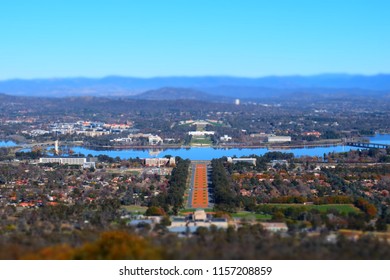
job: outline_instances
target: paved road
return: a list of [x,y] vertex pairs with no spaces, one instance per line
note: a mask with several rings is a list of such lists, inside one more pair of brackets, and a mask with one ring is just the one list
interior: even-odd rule
[[[209,174],[210,168],[209,161],[192,161],[191,165],[190,184],[189,197],[188,195],[187,206],[189,208],[204,208],[213,207],[213,203],[210,203],[210,199],[212,199],[209,192],[209,187],[210,183],[209,178]],[[198,196],[199,197],[203,196],[205,190],[207,195],[206,200],[203,200],[203,204],[199,204],[200,202],[194,205],[194,191],[196,187]],[[198,176],[197,174],[196,170],[198,170]]]
[[187,208],[192,208],[192,199],[194,186],[195,176],[195,164],[193,163],[191,163],[191,167],[190,182],[188,199],[187,204]]

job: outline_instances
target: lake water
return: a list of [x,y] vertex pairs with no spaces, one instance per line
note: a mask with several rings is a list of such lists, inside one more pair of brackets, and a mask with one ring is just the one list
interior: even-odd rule
[[90,154],[96,156],[100,154],[104,154],[113,157],[119,157],[123,159],[140,157],[138,158],[144,158],[163,157],[167,155],[175,156],[179,156],[186,159],[187,158],[193,160],[210,160],[214,158],[219,158],[225,156],[237,156],[237,157],[253,155],[262,155],[271,151],[279,151],[287,153],[293,153],[296,157],[307,156],[323,156],[324,153],[335,152],[345,152],[356,148],[344,146],[334,146],[332,147],[300,148],[294,149],[270,150],[263,148],[257,148],[249,149],[251,148],[240,149],[236,148],[228,149],[220,149],[209,147],[196,147],[185,149],[184,148],[178,149],[154,150],[131,149],[123,150],[101,150],[97,151],[81,147],[76,147],[72,148],[76,154],[79,153],[86,155]]
[[[81,147],[74,147],[73,150],[77,153],[81,153],[85,155],[91,154],[91,155],[96,156],[100,154],[104,154],[113,157],[120,157],[121,159],[134,158],[138,157],[142,158],[163,157],[167,155],[175,156],[179,156],[182,158],[194,160],[210,160],[214,158],[219,158],[225,156],[237,156],[237,157],[253,155],[262,155],[271,151],[279,151],[287,153],[293,153],[295,157],[308,156],[316,156],[321,157],[325,154],[333,152],[345,152],[358,149],[358,148],[340,145],[340,146],[306,148],[283,149],[279,150],[270,150],[266,148],[244,148],[242,149],[238,148],[226,149],[220,148],[220,149],[209,147],[194,147],[186,149],[183,148],[179,149],[153,150],[143,149],[109,150],[99,151]],[[388,134],[381,135],[380,133],[375,136],[369,138],[370,142],[382,144],[390,144],[390,135]]]
[[377,134],[373,137],[369,137],[370,142],[372,143],[381,144],[385,144],[390,145],[390,134]]
[[[345,146],[332,146],[330,147],[298,148],[292,149],[270,150],[266,148],[242,148],[244,149],[236,148],[229,149],[206,147],[198,147],[160,150],[140,149],[112,150],[97,150],[81,147],[74,147],[72,148],[76,154],[80,153],[86,155],[90,154],[94,156],[101,154],[107,155],[111,157],[120,157],[121,159],[136,158],[144,158],[163,157],[167,155],[176,156],[193,160],[210,160],[214,158],[219,158],[225,156],[237,156],[237,157],[253,155],[262,155],[271,151],[279,151],[287,153],[293,153],[296,157],[307,156],[317,156],[321,157],[325,154],[333,152],[346,152],[351,150],[355,150],[358,148]],[[390,134],[377,134],[377,135],[369,138],[371,143],[386,144],[390,144]],[[13,142],[0,141],[0,147],[7,147],[17,145]]]
[[0,147],[9,147],[16,146],[16,143],[12,141],[0,141]]

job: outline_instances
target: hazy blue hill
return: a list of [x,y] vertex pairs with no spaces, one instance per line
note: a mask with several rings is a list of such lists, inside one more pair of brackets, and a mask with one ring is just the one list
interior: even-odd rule
[[259,99],[257,98],[267,99],[271,97],[275,97],[282,96],[287,93],[291,93],[292,89],[288,89],[282,90],[284,89],[271,88],[251,86],[217,86],[219,87],[214,87],[198,88],[207,93],[219,96],[234,98],[245,99]]
[[151,90],[132,97],[136,99],[151,100],[179,100],[184,99],[199,100],[203,100],[212,101],[220,99],[219,97],[202,92],[197,90],[184,88],[174,88],[171,87],[167,88],[163,88],[155,90]]
[[68,78],[48,79],[16,80],[0,81],[0,91],[13,95],[34,96],[65,97],[63,96],[104,95],[131,95],[141,92],[135,87],[131,86],[131,82],[126,78],[118,78],[112,79],[108,78],[97,79],[91,78]]
[[267,99],[282,98],[289,96],[299,95],[304,93],[316,97],[346,96],[370,96],[383,97],[390,94],[390,90],[384,91],[371,90],[355,88],[322,88],[312,87],[280,88],[245,86],[222,86],[218,87],[199,88],[204,92],[215,95],[234,98],[247,99]]
[[113,76],[101,78],[74,78],[40,79],[24,80],[18,79],[12,80],[0,81],[0,92],[14,95],[33,96],[50,96],[54,97],[73,96],[129,96],[156,89],[169,87],[174,88],[188,88],[197,89],[208,93],[229,96],[235,96],[239,98],[258,96],[273,94],[281,94],[294,92],[298,89],[322,89],[320,90],[333,89],[364,90],[371,91],[390,91],[390,75],[384,74],[371,76],[338,74],[322,74],[324,75],[306,76],[273,76],[258,78],[248,78],[223,76],[187,77],[170,77],[140,78]]

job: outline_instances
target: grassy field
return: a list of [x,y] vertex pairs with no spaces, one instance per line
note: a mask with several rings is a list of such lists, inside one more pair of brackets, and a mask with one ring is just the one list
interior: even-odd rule
[[223,123],[213,122],[209,122],[210,124],[216,126],[221,127],[225,125]]
[[325,212],[329,210],[330,209],[335,209],[341,213],[347,214],[350,213],[356,213],[360,212],[360,210],[351,204],[332,204],[316,205],[312,205],[292,204],[273,204],[271,203],[266,205],[274,206],[282,208],[295,207],[302,207],[308,210],[312,209],[316,209],[320,211],[321,212]]
[[122,208],[130,212],[134,213],[138,213],[143,214],[147,209],[147,207],[134,205],[126,205],[122,206]]
[[[258,214],[250,212],[244,211],[239,211],[241,212],[231,214],[232,217],[235,218],[244,218],[250,220],[262,220],[264,221],[269,220],[273,217],[271,215],[265,214]],[[186,213],[190,213],[195,211],[197,209],[193,208],[189,208],[181,210],[179,214],[183,215]],[[205,211],[207,213],[213,212],[213,209],[211,208],[206,208]]]
[[[348,214],[349,213],[357,213],[361,211],[351,204],[335,204],[313,205],[291,204],[266,204],[270,206],[274,206],[282,208],[295,207],[302,207],[308,210],[312,209],[316,209],[321,212],[325,212],[330,209],[335,209],[342,213]],[[232,217],[241,218],[261,220],[267,220],[271,219],[271,215],[265,214],[258,214],[250,212],[245,211],[241,211],[233,214],[232,213]],[[122,206],[122,208],[130,212],[143,214],[147,209],[147,207],[141,206],[131,205],[126,206]],[[180,211],[181,216],[185,213],[194,212],[197,208],[187,208]],[[213,212],[213,208],[204,208],[205,212],[210,213],[208,212]]]
[[[178,213],[181,214],[192,212],[195,212],[193,211],[197,210],[197,208],[187,208],[182,210]],[[213,209],[211,208],[206,208],[202,210],[204,210],[208,213],[209,212],[213,212]]]
[[209,137],[192,137],[191,140],[190,145],[212,145],[212,142]]
[[240,211],[240,212],[232,214],[232,217],[235,218],[244,218],[250,220],[269,220],[273,217],[271,215],[265,214],[258,214],[250,212],[244,211]]

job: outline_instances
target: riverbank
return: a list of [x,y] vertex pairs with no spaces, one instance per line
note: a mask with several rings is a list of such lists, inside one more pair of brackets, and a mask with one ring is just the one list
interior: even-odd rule
[[[339,142],[332,141],[331,143],[303,143],[299,145],[295,143],[284,145],[279,144],[269,145],[250,146],[246,145],[221,145],[210,147],[198,147],[178,145],[150,146],[121,146],[120,148],[116,146],[84,146],[78,141],[79,146],[72,145],[72,142],[60,143],[60,145],[68,146],[72,150],[74,154],[93,155],[91,156],[106,155],[112,157],[118,157],[122,159],[135,158],[152,158],[170,156],[178,156],[185,159],[196,160],[210,160],[214,158],[229,157],[244,157],[254,155],[262,155],[268,152],[275,151],[279,151],[287,153],[293,153],[295,157],[309,156],[316,157],[323,157],[324,154],[346,152],[359,149],[358,147],[353,147],[345,146],[343,141]],[[368,139],[370,142],[387,144],[390,143],[390,135],[377,135]],[[33,145],[27,145],[30,147],[22,146],[19,150],[24,151],[30,151]],[[50,149],[55,146],[45,146],[45,149]]]
[[[204,148],[223,149],[257,149],[280,150],[309,148],[324,147],[343,146],[347,141],[344,139],[335,139],[333,140],[323,140],[308,142],[276,143],[263,143],[255,145],[250,145],[242,143],[225,143],[217,145],[190,145],[174,144],[152,145],[92,145],[87,143],[83,143],[83,141],[66,141],[60,142],[60,146],[77,147],[82,147],[87,149],[104,151],[105,150],[126,150],[130,149],[139,150],[155,150],[178,149]],[[29,148],[35,146],[47,146],[54,145],[54,141],[48,141],[41,143],[40,142],[34,143],[35,142],[19,143],[8,140],[0,140],[0,147],[20,147]],[[367,138],[355,138],[353,141],[367,141]],[[349,141],[352,141],[350,138]]]
[[233,144],[211,145],[173,145],[144,145],[140,146],[130,145],[111,146],[88,145],[76,145],[78,146],[82,146],[89,149],[100,150],[118,150],[137,149],[141,150],[148,149],[162,150],[169,149],[180,149],[203,148],[226,149],[270,149],[268,150],[277,149],[293,149],[304,148],[327,147],[331,147],[336,146],[345,145],[345,142],[341,140],[337,141],[325,142],[305,143],[279,144],[272,144],[266,143],[259,145]]

